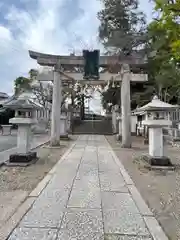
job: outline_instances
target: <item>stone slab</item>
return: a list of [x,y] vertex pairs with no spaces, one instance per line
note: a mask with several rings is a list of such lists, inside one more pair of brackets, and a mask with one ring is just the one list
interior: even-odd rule
[[62,220],[64,208],[58,206],[58,204],[56,205],[54,205],[54,203],[52,208],[49,204],[45,207],[40,208],[38,205],[38,207],[34,207],[30,212],[25,215],[21,223],[20,224],[21,227],[36,228],[58,228],[60,225],[61,220]]
[[73,188],[74,190],[77,189],[77,191],[80,190],[88,190],[92,189],[94,192],[94,189],[98,189],[100,190],[99,180],[98,176],[93,176],[93,175],[91,176],[85,176],[79,179],[77,179],[74,181]]
[[124,192],[128,192],[128,188],[127,188],[125,183],[120,173],[115,173],[115,174],[112,172],[101,172],[99,173],[100,179],[101,191],[109,191]]
[[103,240],[103,227],[102,212],[99,210],[85,210],[71,209],[65,213],[58,238],[60,240],[60,239],[67,240],[71,239],[92,240],[92,239],[97,240]]
[[126,210],[127,213],[135,214],[139,213],[139,211],[135,203],[131,197],[132,196],[128,193],[109,192],[108,192],[103,192],[102,195],[102,204],[103,210],[108,209],[114,209],[120,212]]
[[24,217],[20,224],[21,227],[37,228],[41,227],[46,228],[55,228],[59,227],[63,216],[64,210],[66,206],[69,194],[69,192],[67,191],[61,191],[55,190],[54,192],[44,191],[37,199],[33,206],[30,210]]
[[0,239],[5,240],[3,239],[7,239],[9,235],[18,224],[24,215],[31,207],[35,200],[35,198],[31,197],[30,197],[21,205],[13,215],[2,227],[1,225],[0,232]]
[[131,235],[135,235],[150,236],[150,234],[141,215],[139,214],[130,212],[125,209],[117,210],[118,209],[111,210],[113,209],[104,209],[103,211],[104,229],[106,234],[114,234]]
[[48,189],[46,190],[50,192],[53,191],[54,193],[54,190],[61,191],[71,189],[72,187],[73,182],[77,173],[77,170],[78,166],[76,166],[71,169],[65,168],[65,169],[60,167],[53,176],[49,182],[46,188]]
[[44,229],[38,228],[16,228],[10,237],[9,240],[40,240],[44,239],[49,240],[56,240],[57,236],[57,230],[55,229],[48,229],[42,228]]
[[57,170],[56,169],[57,176],[63,175],[64,177],[66,172],[67,177],[68,176],[73,175],[75,177],[74,175],[77,173],[77,168],[78,170],[79,164],[80,162],[78,161],[70,163],[72,162],[66,162],[66,159],[65,162],[63,162],[61,166],[60,164]]
[[96,178],[97,180],[98,176],[98,169],[95,169],[87,168],[85,169],[79,169],[79,171],[78,171],[76,176],[76,180],[80,180],[83,181],[85,179],[90,179],[94,178],[94,179]]
[[75,187],[77,188],[73,188],[73,189],[70,196],[68,204],[69,209],[70,208],[84,208],[88,209],[95,208],[101,208],[101,200],[100,189],[96,187],[95,188],[89,187],[91,188],[85,187],[86,188],[80,187]]
[[50,199],[50,195],[52,199],[53,195],[59,195],[61,193],[62,195],[64,191],[67,192],[65,191],[70,191],[72,187],[73,181],[73,177],[69,179],[68,176],[62,176],[62,178],[59,176],[55,176],[55,177],[51,179],[46,188],[45,191],[48,192],[49,197]]

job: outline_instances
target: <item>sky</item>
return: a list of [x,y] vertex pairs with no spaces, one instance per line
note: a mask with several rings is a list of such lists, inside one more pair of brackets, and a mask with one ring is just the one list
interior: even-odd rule
[[[96,16],[98,11],[102,8],[100,0],[93,0],[89,1],[85,0],[0,0],[0,92],[5,92],[11,95],[13,92],[13,81],[20,76],[28,76],[28,71],[32,68],[37,68],[36,61],[31,59],[28,54],[28,50],[33,50],[46,53],[57,54],[68,54],[73,51],[75,51],[77,55],[81,53],[82,49],[91,48],[98,48],[100,44],[98,40],[98,30],[99,22]],[[140,0],[140,8],[146,13],[148,21],[151,21],[152,11],[152,7],[148,0]]]

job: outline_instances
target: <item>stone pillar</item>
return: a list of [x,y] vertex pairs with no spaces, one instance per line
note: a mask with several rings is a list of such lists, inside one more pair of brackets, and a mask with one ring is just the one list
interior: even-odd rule
[[118,125],[118,129],[117,140],[121,140],[122,138],[122,121],[121,116],[119,116],[117,117]]
[[116,115],[115,108],[113,105],[112,110],[112,127],[113,133],[116,133]]
[[51,146],[59,146],[60,144],[60,126],[61,108],[61,84],[60,73],[56,71],[54,71],[54,75],[53,90],[52,110],[51,117],[51,135],[50,142]]
[[129,65],[127,64],[123,64],[122,68],[122,72],[123,78],[122,76],[121,93],[121,105],[122,123],[122,147],[127,148],[131,148],[131,115],[130,90],[130,72]]
[[150,126],[149,131],[149,155],[154,158],[162,158],[164,156],[163,143],[163,135],[161,126],[160,128],[151,128]]
[[137,120],[137,116],[133,116],[132,114],[131,119],[131,133],[132,135],[136,135],[136,130]]
[[67,113],[67,127],[68,133],[71,129],[71,112],[69,110]]
[[64,114],[61,115],[61,120],[60,133],[60,137],[63,138],[68,138],[67,122],[67,116]]
[[31,125],[23,124],[21,125],[19,125],[18,128],[17,139],[17,143],[18,153],[20,153],[25,154],[29,152],[31,148],[32,136],[31,129]]

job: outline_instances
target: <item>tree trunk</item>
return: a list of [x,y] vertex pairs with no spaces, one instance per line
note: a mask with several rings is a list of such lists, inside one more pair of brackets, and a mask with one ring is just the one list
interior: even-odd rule
[[84,100],[84,95],[82,95],[81,98],[81,120],[84,120],[85,118],[85,113]]

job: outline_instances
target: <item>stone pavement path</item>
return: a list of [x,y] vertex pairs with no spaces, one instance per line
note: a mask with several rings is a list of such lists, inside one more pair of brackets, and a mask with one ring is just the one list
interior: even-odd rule
[[[64,155],[56,166],[51,171],[49,175],[49,182],[44,180],[44,189],[40,192],[39,187],[32,192],[30,196],[35,198],[34,203],[27,213],[25,214],[8,239],[11,240],[101,240],[148,240],[152,239],[161,240],[167,240],[161,228],[143,200],[123,166],[114,153],[104,136],[94,135],[81,135],[78,139],[73,147]],[[43,181],[41,187],[43,186]]]

